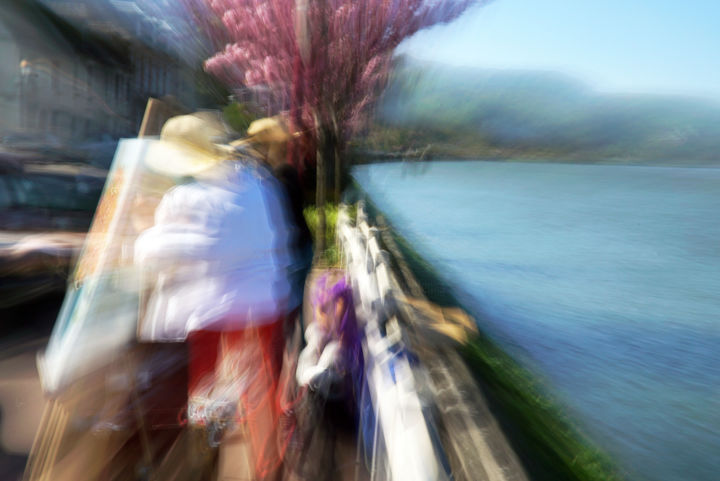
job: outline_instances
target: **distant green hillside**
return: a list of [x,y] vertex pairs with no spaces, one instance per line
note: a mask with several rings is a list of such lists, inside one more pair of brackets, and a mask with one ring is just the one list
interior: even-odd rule
[[452,67],[406,60],[397,67],[378,108],[376,122],[360,145],[364,150],[401,152],[431,145],[430,153],[437,157],[517,157],[583,161],[649,161],[657,163],[688,163],[698,165],[720,164],[720,103],[694,98],[641,95],[599,95],[572,78],[549,72],[484,70]]

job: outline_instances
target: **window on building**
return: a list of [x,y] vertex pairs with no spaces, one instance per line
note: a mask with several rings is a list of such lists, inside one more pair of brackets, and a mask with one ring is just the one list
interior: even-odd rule
[[145,62],[144,57],[140,57],[140,59],[138,63],[139,69],[138,80],[137,84],[140,90],[144,90],[145,86]]
[[143,58],[143,76],[141,86],[142,91],[146,91],[149,89],[150,69],[150,65],[146,58]]
[[77,94],[79,89],[79,85],[80,79],[79,80],[80,70],[80,66],[79,64],[76,60],[73,64],[73,90],[75,94]]
[[150,91],[153,90],[153,82],[154,70],[151,64],[149,63],[148,62],[147,74],[148,72],[147,79],[147,83],[145,89],[146,91]]
[[37,120],[38,114],[37,110],[33,108],[28,110],[26,116],[26,126],[31,129],[37,128]]
[[88,103],[91,102],[92,93],[93,89],[93,84],[94,70],[92,65],[88,65],[87,67],[87,71],[86,90],[87,96],[86,98]]
[[53,60],[51,63],[51,84],[53,91],[58,92],[60,89],[60,66],[58,60]]

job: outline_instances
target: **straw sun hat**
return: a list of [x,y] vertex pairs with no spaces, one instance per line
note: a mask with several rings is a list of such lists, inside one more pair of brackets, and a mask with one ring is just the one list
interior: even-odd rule
[[269,118],[265,118],[254,121],[248,127],[247,133],[249,137],[259,143],[282,142],[288,141],[291,137],[285,125],[279,117],[271,117]]
[[253,121],[249,126],[247,130],[247,138],[231,142],[231,146],[263,145],[267,146],[274,143],[283,143],[291,139],[291,136],[282,120],[278,117],[269,117]]
[[153,142],[149,147],[146,162],[149,168],[155,172],[173,177],[192,176],[200,173],[216,165],[222,161],[233,157],[234,149],[226,144],[231,133],[222,121],[219,112],[199,112],[191,114],[173,117],[164,124],[158,141]]
[[194,176],[201,173],[223,161],[237,156],[241,151],[254,156],[265,157],[254,148],[271,148],[285,142],[291,138],[283,122],[277,117],[259,119],[251,123],[247,132],[247,138],[227,143],[231,134],[223,123],[219,112],[198,112],[193,114],[174,117],[168,120],[162,128],[160,139],[150,146],[146,160],[148,167],[158,173],[172,177]]

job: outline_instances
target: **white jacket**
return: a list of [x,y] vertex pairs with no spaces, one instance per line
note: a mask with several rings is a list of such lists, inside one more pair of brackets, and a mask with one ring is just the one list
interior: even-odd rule
[[219,168],[212,180],[201,180],[175,187],[166,193],[155,213],[155,225],[141,234],[135,244],[135,261],[154,286],[150,295],[144,319],[140,319],[139,336],[142,340],[159,341],[179,341],[185,339],[189,332],[200,329],[211,330],[237,329],[250,325],[261,325],[272,321],[285,312],[289,290],[287,271],[289,260],[289,244],[288,221],[281,202],[279,185],[264,169],[232,162]]
[[342,392],[336,392],[341,386],[343,378],[342,371],[342,348],[339,341],[327,339],[325,332],[319,328],[316,322],[311,322],[305,332],[306,346],[299,355],[296,373],[296,380],[300,386],[309,386],[327,398],[342,395]]

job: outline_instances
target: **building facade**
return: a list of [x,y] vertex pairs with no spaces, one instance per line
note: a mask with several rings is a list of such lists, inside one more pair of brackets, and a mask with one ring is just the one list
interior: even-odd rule
[[0,15],[0,57],[4,61],[0,71],[0,136],[16,135],[35,136],[40,143],[49,139],[62,143],[80,140],[96,140],[136,135],[149,97],[173,96],[179,102],[191,108],[196,104],[193,68],[164,50],[120,32],[92,30],[67,20],[35,0],[8,0]]

